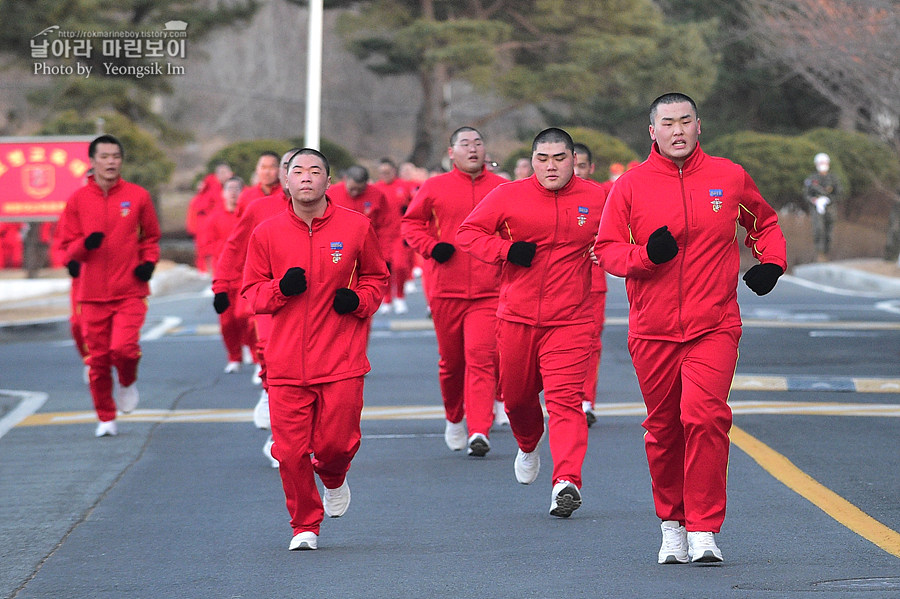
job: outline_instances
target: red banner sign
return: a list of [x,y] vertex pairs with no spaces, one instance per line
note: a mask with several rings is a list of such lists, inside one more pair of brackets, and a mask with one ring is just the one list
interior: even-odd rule
[[0,221],[18,221],[57,220],[62,212],[68,199],[74,192],[85,184],[85,176],[90,166],[88,155],[88,145],[92,138],[72,137],[35,137],[31,138],[0,138]]

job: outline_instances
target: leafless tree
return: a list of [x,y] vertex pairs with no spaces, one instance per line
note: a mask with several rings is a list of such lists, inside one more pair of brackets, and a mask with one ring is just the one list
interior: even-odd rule
[[764,54],[770,59],[786,64],[811,87],[839,108],[841,116],[839,126],[844,129],[865,131],[876,134],[900,152],[900,2],[896,0],[742,0],[748,31]]

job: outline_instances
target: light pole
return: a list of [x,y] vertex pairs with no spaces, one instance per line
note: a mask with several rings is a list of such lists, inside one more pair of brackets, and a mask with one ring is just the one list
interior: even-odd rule
[[323,0],[309,0],[309,23],[306,103],[305,146],[320,150],[321,93],[322,56],[323,50]]

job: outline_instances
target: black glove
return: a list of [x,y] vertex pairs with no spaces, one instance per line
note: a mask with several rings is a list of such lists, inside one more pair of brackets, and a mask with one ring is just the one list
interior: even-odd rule
[[135,276],[140,280],[146,282],[150,280],[156,265],[152,262],[146,261],[136,267],[133,272]]
[[66,264],[66,268],[71,278],[77,278],[80,273],[81,263],[75,260],[71,260]]
[[439,242],[431,249],[431,257],[439,263],[443,264],[449,260],[455,252],[455,248],[452,244],[444,242]]
[[100,232],[93,232],[86,237],[84,241],[84,245],[85,249],[89,250],[93,250],[99,248],[104,237],[104,233]]
[[516,241],[509,248],[507,256],[507,260],[514,264],[525,267],[530,267],[536,252],[536,243],[521,241]]
[[667,226],[663,226],[656,230],[650,235],[646,246],[649,259],[655,264],[661,264],[670,261],[677,255],[678,251],[677,243],[672,235],[668,230]]
[[304,269],[300,267],[290,267],[279,282],[279,287],[282,293],[286,296],[293,296],[298,295],[307,289],[307,283]]
[[230,302],[228,298],[228,294],[225,292],[220,292],[215,294],[213,301],[213,306],[216,313],[222,315],[230,306]]
[[357,309],[359,305],[359,297],[354,291],[348,288],[340,288],[336,290],[333,305],[335,311],[339,314],[347,314]]
[[762,263],[754,266],[747,271],[742,278],[750,289],[759,296],[769,293],[775,286],[779,277],[784,274],[784,270],[778,265],[771,263]]

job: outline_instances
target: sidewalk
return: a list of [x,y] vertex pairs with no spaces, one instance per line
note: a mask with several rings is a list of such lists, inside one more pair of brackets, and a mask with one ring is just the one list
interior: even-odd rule
[[[68,319],[70,310],[69,296],[70,278],[66,269],[43,269],[37,278],[26,280],[24,270],[0,270],[0,327],[23,325],[60,321]],[[210,279],[193,268],[164,259],[158,264],[150,283],[152,295],[160,296],[176,293],[190,287],[194,288]]]
[[[65,269],[44,269],[36,279],[25,279],[22,270],[0,270],[0,327],[32,324],[66,320],[69,315],[69,296],[70,280]],[[900,297],[900,265],[875,258],[797,265],[790,271],[793,276],[819,284],[845,290]],[[152,294],[157,296],[176,293],[189,286],[195,286],[209,279],[192,267],[164,260],[159,263],[151,281]]]

